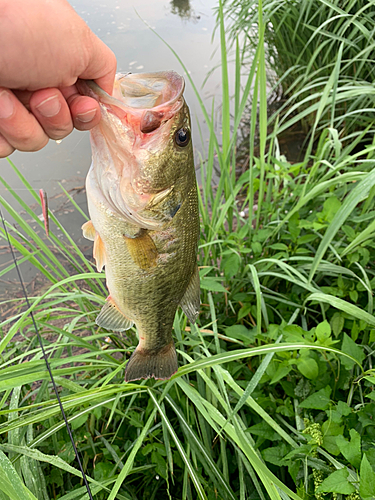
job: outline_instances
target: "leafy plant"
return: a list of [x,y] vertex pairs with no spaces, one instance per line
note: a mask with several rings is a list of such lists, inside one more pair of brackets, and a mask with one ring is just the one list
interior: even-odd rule
[[[365,127],[374,128],[374,68],[372,62],[375,56],[374,34],[375,30],[375,3],[362,0],[317,0],[312,2],[308,0],[296,0],[286,2],[282,0],[266,0],[262,3],[268,54],[267,61],[272,74],[275,75],[276,85],[281,85],[283,93],[288,98],[274,116],[281,114],[280,122],[285,130],[293,124],[302,119],[306,131],[315,133],[314,120],[318,117],[319,126],[334,126],[345,140],[350,133],[362,131]],[[257,46],[257,32],[253,27],[257,25],[263,26],[263,21],[259,19],[257,3],[252,0],[225,0],[226,15],[232,20],[230,30],[232,41],[236,39],[237,33],[241,31],[246,41],[246,51],[251,57]]]
[[[181,364],[178,373],[166,382],[152,380],[126,384],[123,377],[126,360],[136,344],[136,332],[130,329],[128,337],[113,336],[95,326],[95,317],[105,298],[104,273],[97,273],[52,213],[51,220],[67,238],[63,242],[52,233],[48,243],[40,235],[44,225],[3,179],[2,183],[13,193],[15,207],[0,197],[0,202],[16,222],[6,224],[13,246],[45,276],[47,284],[39,295],[29,299],[93,493],[96,499],[176,498],[187,499],[280,499],[335,498],[339,495],[367,500],[374,496],[374,370],[375,320],[373,314],[374,272],[370,264],[374,258],[373,198],[375,193],[374,143],[364,144],[367,130],[343,143],[334,127],[322,130],[317,147],[301,163],[292,165],[279,152],[276,127],[271,137],[267,135],[266,67],[263,42],[266,25],[260,20],[259,42],[244,90],[240,85],[241,58],[240,41],[236,44],[235,127],[231,127],[228,65],[223,64],[223,143],[215,135],[213,115],[204,110],[212,141],[203,166],[200,199],[202,236],[199,253],[202,293],[202,309],[198,325],[188,325],[181,311],[176,314],[174,329]],[[35,334],[23,300],[14,300],[18,312],[1,318],[0,365],[0,493],[4,498],[77,499],[87,498]],[[236,176],[237,130],[252,88],[254,98],[250,116],[249,171]],[[220,5],[222,58],[227,59],[223,12]],[[17,202],[40,231],[36,231],[20,216]],[[255,130],[259,130],[259,154],[254,155]],[[221,173],[217,189],[212,182],[216,166]],[[38,199],[23,175],[9,162],[29,190]],[[261,2],[257,18],[263,19]]]

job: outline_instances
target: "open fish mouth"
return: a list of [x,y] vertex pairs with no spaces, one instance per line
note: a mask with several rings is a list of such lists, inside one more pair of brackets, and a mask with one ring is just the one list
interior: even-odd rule
[[184,90],[184,81],[182,77],[173,71],[167,71],[167,72],[136,74],[117,75],[116,81],[114,87],[114,97],[120,99],[127,107],[147,109],[156,108],[163,105],[170,106],[181,97]]
[[164,123],[171,119],[181,108],[183,104],[183,93],[185,85],[184,79],[177,73],[173,71],[133,74],[116,74],[112,97],[104,91],[93,81],[86,81],[78,80],[77,85],[80,93],[95,98],[103,106],[109,109],[128,125],[128,132],[149,134],[160,127]]

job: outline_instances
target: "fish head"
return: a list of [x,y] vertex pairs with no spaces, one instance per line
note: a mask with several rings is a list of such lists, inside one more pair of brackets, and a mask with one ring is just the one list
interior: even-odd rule
[[95,98],[99,103],[101,111],[101,119],[98,125],[91,130],[91,140],[93,157],[92,168],[102,194],[112,209],[124,217],[130,222],[146,229],[155,229],[170,219],[181,201],[181,188],[188,177],[194,175],[193,153],[191,139],[191,128],[189,111],[183,96],[184,79],[172,70],[158,73],[116,75],[112,96],[108,95],[93,82],[80,81],[78,85],[81,93]]

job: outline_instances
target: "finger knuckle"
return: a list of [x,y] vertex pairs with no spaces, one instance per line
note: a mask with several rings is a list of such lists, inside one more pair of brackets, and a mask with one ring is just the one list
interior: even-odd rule
[[32,137],[24,136],[17,136],[17,149],[21,151],[28,152],[33,152],[38,151],[47,145],[48,141],[48,137],[44,136],[30,136]]
[[73,125],[69,123],[69,125],[57,127],[53,129],[51,129],[47,131],[46,132],[50,139],[57,140],[63,139],[71,133],[73,129]]
[[30,151],[38,151],[42,149],[48,144],[49,140],[49,138],[48,137],[44,137],[41,139],[33,145],[33,149]]

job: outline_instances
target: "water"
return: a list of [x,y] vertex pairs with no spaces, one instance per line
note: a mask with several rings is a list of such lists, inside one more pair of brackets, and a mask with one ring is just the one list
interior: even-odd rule
[[[213,8],[218,4],[216,0],[71,0],[71,4],[90,27],[116,54],[118,61],[118,72],[151,72],[172,69],[184,75],[182,67],[171,51],[148,27],[145,22],[155,30],[180,56],[196,85],[200,89],[210,69],[217,66],[219,58],[217,49],[218,41],[212,45],[211,38],[215,23]],[[91,156],[88,132],[74,132],[58,144],[53,140],[41,151],[34,153],[15,152],[11,155],[11,159],[36,190],[42,188],[48,193],[51,208],[79,245],[89,254],[92,244],[82,238],[80,228],[85,219],[72,210],[61,190],[60,184],[73,195],[77,203],[87,213],[85,194],[83,190],[85,176],[90,166]],[[203,124],[203,116],[193,90],[185,76],[186,84],[185,97],[190,107],[193,123],[193,141],[196,148],[203,149],[202,140],[198,132],[197,121]],[[0,174],[29,205],[34,201],[18,179],[5,159],[0,159]],[[219,79],[215,74],[208,80],[201,93],[209,109],[212,96],[220,94]],[[0,272],[10,261],[10,255],[0,241]],[[31,281],[34,276],[34,268],[26,262],[21,268],[26,281]],[[0,298],[13,279],[13,275],[0,280]],[[14,203],[11,195],[0,184],[0,194],[6,199]],[[203,127],[203,142],[208,141],[208,136]],[[36,204],[35,209],[40,212]]]

